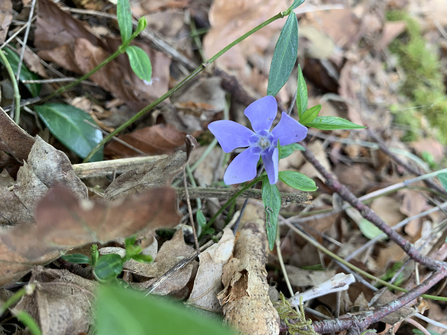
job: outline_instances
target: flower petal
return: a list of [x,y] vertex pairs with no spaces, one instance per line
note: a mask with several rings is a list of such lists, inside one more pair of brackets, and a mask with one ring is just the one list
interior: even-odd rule
[[226,120],[222,120],[213,122],[208,125],[208,129],[212,132],[218,141],[222,148],[224,152],[228,153],[237,148],[244,147],[248,147],[250,144],[249,140],[254,134],[251,130],[235,122]]
[[244,112],[245,116],[250,120],[253,130],[257,133],[261,131],[265,131],[269,132],[274,119],[275,119],[277,111],[277,103],[274,97],[270,96],[266,96],[249,105]]
[[254,152],[253,148],[248,148],[237,156],[231,163],[227,169],[224,176],[224,181],[226,185],[236,184],[251,180],[256,177],[257,165],[260,155],[255,153]]
[[271,133],[274,138],[275,145],[279,138],[281,146],[287,145],[298,142],[304,139],[307,135],[308,129],[297,121],[284,112],[282,112],[282,116],[280,121],[274,128]]
[[262,155],[262,159],[268,176],[269,182],[272,186],[274,183],[275,185],[278,180],[278,149],[274,147],[274,150],[270,151],[269,150],[266,154]]

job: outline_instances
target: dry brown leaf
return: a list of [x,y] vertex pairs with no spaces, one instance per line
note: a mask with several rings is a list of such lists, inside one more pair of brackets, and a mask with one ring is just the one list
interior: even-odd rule
[[[146,287],[150,286],[155,280],[162,276],[181,260],[190,254],[194,252],[195,249],[185,243],[182,229],[178,229],[174,236],[171,240],[164,243],[160,249],[153,263],[149,264],[141,264],[141,267],[137,270],[139,275],[153,279],[143,283],[141,286]],[[194,264],[190,263],[177,272],[173,273],[170,277],[154,290],[153,294],[166,295],[172,292],[183,289],[190,280],[194,268]]]
[[286,271],[290,281],[292,285],[301,287],[318,285],[326,281],[331,279],[335,274],[335,270],[317,271],[306,270],[295,267],[296,266],[286,265]]
[[[172,153],[177,148],[183,145],[186,134],[178,131],[175,127],[169,124],[161,124],[153,126],[139,129],[129,134],[119,136],[120,139],[140,150],[148,154],[155,154]],[[130,157],[135,157],[135,151],[115,141],[105,147],[105,154],[109,156]]]
[[[399,192],[400,195],[403,195],[402,203],[399,208],[401,213],[405,214],[407,217],[411,217],[422,212],[427,209],[427,200],[420,192],[406,189]],[[421,227],[421,218],[411,220],[405,227],[404,230],[408,235],[413,237],[420,233]]]
[[209,311],[218,312],[222,309],[217,298],[217,293],[221,291],[223,287],[222,282],[222,277],[223,267],[228,261],[232,255],[235,240],[233,232],[229,228],[225,228],[223,236],[219,242],[200,254],[200,261],[199,268],[194,281],[194,286],[190,296],[187,302],[192,305]]
[[11,0],[2,0],[0,3],[0,44],[4,44],[12,19],[13,9]]
[[35,141],[33,137],[28,134],[11,119],[5,112],[1,107],[0,110],[0,150],[4,151],[12,155],[21,162],[26,159]]
[[[204,39],[203,46],[207,58],[211,57],[223,48],[257,25],[272,17],[272,13],[277,13],[289,7],[288,1],[277,1],[259,0],[253,1],[245,0],[236,2],[223,0],[217,0],[212,3],[209,15],[211,27]],[[222,69],[229,72],[236,72],[238,79],[248,84],[253,80],[251,87],[256,87],[259,89],[267,84],[267,76],[258,77],[259,73],[268,73],[268,65],[270,61],[265,59],[265,52],[269,47],[273,51],[275,40],[281,29],[284,24],[284,20],[278,20],[265,27],[254,35],[249,37],[235,46],[219,58],[216,62],[217,66]],[[252,64],[257,68],[252,71],[246,69],[246,65],[249,58]]]
[[105,191],[104,198],[107,201],[113,200],[121,197],[143,192],[145,190],[169,185],[173,177],[181,171],[182,171],[187,162],[187,154],[182,151],[178,151],[170,156],[152,163],[143,165],[134,170],[125,172],[113,181]]
[[[416,301],[415,299],[414,302],[406,305],[400,308],[396,311],[389,314],[381,319],[380,321],[391,325],[394,325],[414,315],[417,311],[411,307]],[[378,300],[371,305],[376,309],[388,303],[395,301],[398,296],[391,292],[385,288],[385,289],[378,291],[377,294],[380,294]]]
[[85,200],[79,200],[70,192],[61,188],[53,188],[47,196],[40,201],[36,211],[36,219],[39,237],[44,243],[61,248],[69,248],[93,242],[106,242],[121,237],[126,237],[137,233],[149,228],[154,230],[161,227],[171,227],[177,225],[180,218],[176,208],[177,197],[175,192],[172,188],[162,187],[153,189],[135,198],[131,197],[118,202],[107,204],[98,201],[92,202]]
[[433,139],[427,138],[422,138],[417,141],[410,144],[411,147],[415,150],[417,154],[421,156],[425,152],[431,154],[435,162],[439,163],[445,158],[444,149],[443,145],[437,141]]
[[241,219],[232,259],[224,267],[222,281],[225,288],[217,296],[223,308],[224,317],[240,334],[261,335],[268,335],[279,334],[279,315],[269,298],[268,292],[267,273],[265,269],[265,265],[269,251],[265,225],[265,215],[262,201],[249,201]]
[[380,44],[383,49],[387,49],[389,44],[405,30],[406,26],[406,22],[404,21],[392,21],[390,22],[386,22],[383,27],[382,34],[380,42]]
[[23,310],[27,312],[38,322],[43,335],[55,335],[87,333],[93,322],[93,305],[95,298],[95,291],[97,287],[97,283],[83,278],[64,270],[45,269],[41,267],[37,267],[32,273],[30,283],[36,285],[36,287],[32,295],[25,295],[12,310],[13,314]]
[[392,197],[387,196],[383,196],[376,199],[371,203],[371,209],[388,225],[392,227],[404,219],[406,217],[399,211],[400,203]]
[[[323,144],[320,140],[318,140],[308,145],[308,149],[311,150],[316,159],[323,165],[327,171],[331,172],[331,167],[329,162],[327,158],[327,155],[324,149]],[[305,175],[310,178],[318,177],[322,180],[325,180],[322,176],[315,168],[311,163],[307,162],[301,167],[299,172]]]
[[[68,13],[63,11],[55,4],[48,0],[40,0],[39,5],[35,36],[35,45],[39,50],[39,56],[48,61],[52,61],[72,72],[85,74],[91,70],[118,48],[121,43],[119,39],[108,38],[104,41],[95,36],[83,23],[75,19]],[[122,55],[92,75],[91,79],[118,98],[124,101],[131,107],[137,110],[141,109],[157,98],[168,89],[169,67],[170,61],[164,54],[150,49],[146,44],[134,43],[147,52],[151,60],[153,70],[151,83],[146,83],[138,78],[131,69],[126,55]]]
[[[80,198],[87,198],[87,188],[76,175],[68,158],[62,151],[57,150],[37,136],[27,160],[19,170],[17,176],[17,182],[11,187],[8,186],[0,187],[0,195],[2,200],[0,203],[0,224],[13,225],[19,223],[25,223],[30,224],[34,222],[34,211],[38,202],[48,191],[52,187],[56,185],[64,186],[72,190]],[[28,137],[24,136],[25,144]],[[35,139],[29,137],[30,141]]]

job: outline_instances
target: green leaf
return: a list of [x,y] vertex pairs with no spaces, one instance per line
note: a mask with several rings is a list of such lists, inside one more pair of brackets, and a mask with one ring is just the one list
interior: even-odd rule
[[281,196],[276,184],[271,185],[267,176],[262,180],[262,197],[265,210],[266,218],[266,228],[269,245],[270,250],[272,250],[274,246],[276,236],[277,224],[278,217],[281,206]]
[[138,21],[137,27],[135,32],[137,35],[141,33],[147,26],[147,21],[145,17],[143,15]]
[[295,13],[290,13],[278,39],[274,52],[270,68],[267,92],[267,95],[275,96],[288,80],[297,58],[298,46],[298,23]]
[[[377,227],[367,219],[362,219],[358,224],[359,228],[363,235],[369,239],[372,239],[382,234],[383,232]],[[383,238],[386,239],[386,237]]]
[[313,121],[305,125],[308,127],[312,127],[323,130],[347,129],[362,129],[366,128],[366,127],[355,124],[345,119],[338,117],[326,116],[324,117],[318,117],[313,120]]
[[299,121],[302,125],[306,125],[314,120],[318,115],[321,109],[321,105],[317,105],[312,107],[303,113],[299,120]]
[[205,227],[206,227],[206,219],[201,209],[198,209],[196,213],[196,218],[197,222],[202,228]]
[[317,189],[315,182],[310,178],[300,173],[292,171],[280,171],[279,174],[279,179],[289,186],[301,191],[310,192],[316,191]]
[[297,88],[297,95],[296,102],[299,118],[301,119],[302,116],[307,109],[308,103],[308,95],[307,86],[302,73],[301,67],[302,66],[298,65],[298,69]]
[[98,260],[94,269],[94,273],[98,280],[105,282],[108,282],[114,279],[122,272],[123,266],[123,261],[121,257],[117,254],[106,254],[108,255],[101,256]]
[[296,150],[305,151],[304,147],[303,147],[297,143],[291,143],[293,144],[286,145],[281,147],[281,153],[280,160],[289,156]]
[[75,254],[70,254],[61,256],[61,258],[68,262],[78,264],[90,264],[90,259],[88,256],[81,254],[73,253]]
[[280,141],[278,138],[277,143],[278,154],[279,160],[280,160],[282,156],[282,146],[280,145]]
[[152,73],[152,67],[151,62],[148,56],[141,48],[134,46],[129,46],[126,50],[127,55],[128,55],[131,67],[134,72],[141,80],[145,80],[150,82]]
[[437,176],[445,190],[447,191],[447,173],[441,173],[437,175]]
[[23,311],[18,311],[20,312],[15,313],[15,315],[19,321],[23,323],[33,335],[42,335],[42,333],[37,323],[27,312]]
[[152,296],[146,297],[141,293],[128,289],[105,285],[100,286],[96,303],[96,335],[118,335],[129,334],[136,335],[159,334],[206,335],[212,334],[217,335],[233,335],[230,330],[223,328],[222,324],[208,318],[201,316],[186,309],[182,304],[172,302],[166,299],[162,299]]
[[123,44],[129,41],[131,37],[132,33],[132,17],[130,5],[129,0],[118,0],[117,3],[117,16],[118,22]]
[[[18,55],[9,48],[5,48],[4,51],[6,57],[14,73],[17,74],[18,70],[18,66],[20,59]],[[28,69],[22,62],[22,65],[19,79],[20,81],[29,80],[36,80],[40,78],[38,75],[28,70]],[[33,97],[37,97],[40,93],[41,85],[39,84],[24,84]],[[0,63],[5,64],[0,57]]]
[[[86,120],[94,124],[96,124],[92,117],[83,111],[70,105],[55,103],[49,103],[33,107],[38,115],[56,138],[69,149],[73,151],[82,158],[85,158],[96,145],[102,141],[102,132],[83,121]],[[91,161],[99,161],[103,160],[103,148],[92,157]]]
[[295,0],[291,6],[290,9],[292,10],[296,8],[301,5],[304,1],[305,0]]
[[125,248],[127,249],[129,247],[134,246],[134,245],[136,241],[136,235],[132,235],[132,236],[125,238]]
[[137,254],[139,255],[136,255],[132,256],[132,259],[139,262],[144,263],[152,263],[153,259],[151,255]]

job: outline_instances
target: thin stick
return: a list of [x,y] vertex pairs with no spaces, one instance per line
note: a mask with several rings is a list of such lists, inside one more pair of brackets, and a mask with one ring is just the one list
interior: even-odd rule
[[407,318],[405,321],[410,324],[411,324],[420,330],[425,335],[431,335],[421,324],[410,318]]
[[393,230],[373,211],[368,207],[360,202],[358,198],[346,187],[339,183],[318,161],[308,148],[302,153],[305,157],[323,176],[326,180],[326,185],[341,196],[343,200],[347,201],[349,203],[361,213],[363,217],[370,221],[385,233],[414,260],[432,270],[439,269],[441,263],[419,253],[413,245]]
[[183,177],[184,187],[186,196],[186,200],[189,214],[190,222],[193,230],[194,240],[196,247],[197,252],[198,256],[200,252],[197,234],[195,226],[194,217],[193,219],[192,209],[191,205],[188,191],[188,187],[186,177],[186,172],[184,169]]
[[[49,79],[31,80],[23,80],[22,83],[27,84],[33,84],[31,83],[40,84],[44,84],[62,82],[70,82],[78,80],[76,79],[78,78],[71,77],[67,77],[65,78],[53,78]],[[94,86],[98,86],[97,84],[89,81],[84,81],[80,83],[82,83],[86,85]]]
[[[31,24],[27,22],[26,24],[19,29],[12,35],[11,35],[9,39],[4,42],[0,47],[0,49],[2,49],[7,45],[18,35],[25,29],[26,29],[28,24]],[[34,22],[32,21],[36,20],[37,16],[33,18],[31,22]]]

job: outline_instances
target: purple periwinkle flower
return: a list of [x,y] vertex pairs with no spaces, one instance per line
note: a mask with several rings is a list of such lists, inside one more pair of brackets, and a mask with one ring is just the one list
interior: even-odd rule
[[279,123],[270,131],[273,122],[276,116],[277,110],[277,103],[274,97],[270,96],[266,96],[249,105],[245,110],[244,113],[251,123],[253,131],[235,122],[226,120],[217,121],[210,123],[208,127],[220,144],[224,152],[228,153],[237,148],[248,147],[233,160],[226,171],[224,177],[224,182],[228,185],[240,183],[251,180],[256,177],[257,164],[261,156],[271,185],[276,184],[278,177],[278,156],[277,141],[279,140],[281,146],[288,145],[303,140],[307,134],[307,128],[284,112]]

